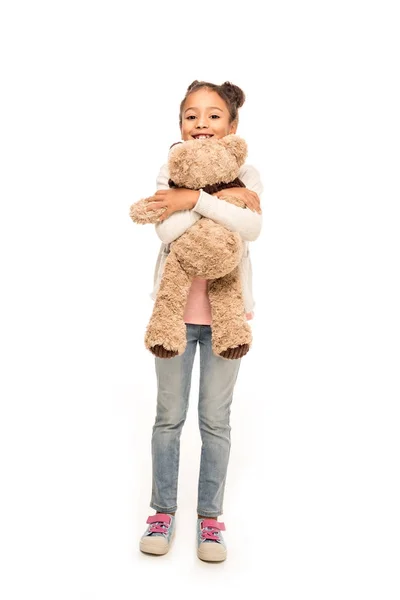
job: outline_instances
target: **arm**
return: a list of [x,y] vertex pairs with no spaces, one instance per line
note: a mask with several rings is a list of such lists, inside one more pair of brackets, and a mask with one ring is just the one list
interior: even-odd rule
[[[163,221],[155,225],[156,233],[163,243],[168,244],[172,242],[180,236],[201,218],[200,214],[191,210],[184,210],[180,211],[176,211]],[[166,190],[170,189],[168,183],[169,176],[168,173],[168,166],[166,164],[162,166],[157,179],[157,190]]]
[[[238,232],[244,241],[254,241],[260,234],[262,223],[262,215],[247,209],[243,209],[228,203],[220,199],[201,190],[199,198],[193,210],[203,216],[211,219],[225,226],[232,231]],[[244,165],[239,173],[239,177],[248,188],[260,195],[263,189],[258,170],[249,165]]]

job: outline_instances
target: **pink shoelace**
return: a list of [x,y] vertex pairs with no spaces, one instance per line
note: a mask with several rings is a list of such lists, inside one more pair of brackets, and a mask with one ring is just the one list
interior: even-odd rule
[[159,533],[164,534],[168,531],[171,521],[171,517],[168,515],[159,513],[155,515],[149,516],[146,522],[151,525],[149,529],[149,533]]
[[220,541],[219,536],[221,530],[224,531],[225,527],[224,523],[217,521],[213,519],[204,519],[200,525],[201,529],[201,540],[213,540],[218,542]]

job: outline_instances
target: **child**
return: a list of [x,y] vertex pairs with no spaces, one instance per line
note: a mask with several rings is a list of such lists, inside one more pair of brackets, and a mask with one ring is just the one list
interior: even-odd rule
[[[198,411],[202,443],[197,506],[197,556],[204,561],[221,561],[226,559],[226,547],[221,531],[225,530],[225,525],[217,519],[223,512],[223,500],[230,449],[230,431],[229,418],[234,386],[237,378],[241,360],[240,347],[232,350],[230,357],[224,358],[213,354],[211,344],[211,311],[207,293],[207,281],[196,277],[192,282],[184,314],[187,333],[187,345],[184,354],[170,358],[164,349],[154,358],[158,385],[156,417],[152,435],[152,492],[150,506],[157,512],[147,519],[148,527],[140,540],[140,550],[153,554],[166,554],[175,531],[180,442],[180,436],[187,412],[193,363],[198,342],[200,349],[200,381]],[[262,187],[257,169],[246,164],[241,167],[239,177],[247,188],[232,188],[210,195],[203,191],[169,188],[168,164],[164,164],[157,178],[157,190],[147,210],[166,207],[156,226],[156,231],[162,243],[155,270],[153,300],[156,296],[170,244],[203,216],[211,219],[240,234],[244,244],[244,252],[240,267],[244,301],[247,319],[253,318],[252,277],[248,242],[256,239],[260,233],[262,221],[259,197]],[[242,90],[229,82],[218,85],[196,80],[188,88],[180,107],[179,124],[183,141],[212,136],[218,139],[236,132],[238,124],[238,109],[244,104],[245,96]],[[249,211],[217,199],[232,193],[244,201]]]

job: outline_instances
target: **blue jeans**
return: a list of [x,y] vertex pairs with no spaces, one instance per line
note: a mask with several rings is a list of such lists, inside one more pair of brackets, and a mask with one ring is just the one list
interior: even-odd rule
[[211,326],[186,324],[187,345],[184,353],[171,359],[154,358],[158,385],[157,412],[152,434],[152,492],[150,506],[157,511],[174,513],[177,509],[177,495],[181,431],[187,414],[193,364],[198,342],[200,347],[200,378],[198,411],[200,432],[202,441],[198,490],[197,513],[203,516],[213,517],[223,514],[223,500],[230,450],[230,408],[241,359],[227,360],[215,355],[212,351],[211,342]]

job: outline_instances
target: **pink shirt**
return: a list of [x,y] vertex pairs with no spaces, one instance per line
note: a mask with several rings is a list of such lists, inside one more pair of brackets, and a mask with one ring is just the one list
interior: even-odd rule
[[[211,325],[212,320],[211,317],[211,307],[207,292],[207,279],[194,278],[189,293],[184,314],[184,323]],[[253,313],[246,313],[246,319],[249,320],[253,318]]]

